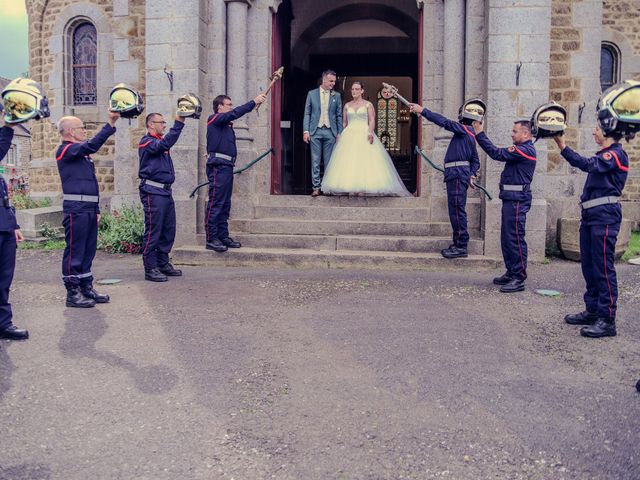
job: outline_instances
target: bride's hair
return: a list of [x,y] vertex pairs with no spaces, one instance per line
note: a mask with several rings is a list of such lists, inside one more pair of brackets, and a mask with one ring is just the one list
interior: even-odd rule
[[364,90],[364,86],[363,86],[362,82],[358,81],[354,81],[353,83],[352,81],[352,87],[357,84]]

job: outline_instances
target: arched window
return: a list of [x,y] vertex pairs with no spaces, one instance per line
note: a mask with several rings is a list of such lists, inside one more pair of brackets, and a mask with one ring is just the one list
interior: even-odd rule
[[96,86],[97,66],[97,32],[95,26],[89,22],[83,22],[76,25],[71,34],[72,61],[73,105],[95,105],[97,102],[97,90]]
[[600,77],[601,89],[604,91],[611,86],[619,82],[619,74],[620,54],[618,49],[613,43],[603,42],[601,46]]

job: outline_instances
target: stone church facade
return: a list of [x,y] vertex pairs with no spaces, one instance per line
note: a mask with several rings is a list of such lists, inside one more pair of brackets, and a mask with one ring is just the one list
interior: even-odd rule
[[[568,143],[582,152],[596,152],[591,135],[596,101],[604,84],[624,79],[640,79],[640,0],[248,0],[91,0],[26,0],[30,26],[30,75],[44,85],[51,105],[51,121],[33,124],[33,152],[29,169],[33,195],[54,196],[61,191],[53,152],[59,140],[53,123],[63,115],[79,115],[94,132],[105,119],[110,87],[122,81],[142,91],[147,112],[160,112],[170,118],[179,94],[193,91],[204,101],[204,117],[211,113],[211,101],[217,94],[228,93],[237,106],[267,87],[269,74],[283,64],[286,76],[276,86],[266,106],[235,123],[241,166],[273,146],[275,153],[236,178],[232,217],[252,219],[261,198],[283,195],[293,204],[308,191],[308,154],[301,143],[301,106],[306,90],[317,85],[319,74],[324,68],[334,68],[343,84],[357,78],[366,78],[372,87],[387,78],[405,87],[402,93],[454,119],[464,98],[483,97],[488,105],[486,133],[499,145],[509,145],[512,121],[529,117],[536,106],[554,99],[569,109]],[[554,242],[558,217],[579,217],[578,199],[585,176],[568,165],[547,141],[539,141],[533,205],[527,221],[527,235],[532,259],[543,258],[546,246]],[[172,152],[177,178],[174,188],[179,224],[178,244],[196,244],[202,231],[205,188],[195,200],[188,198],[192,188],[205,180],[205,120],[190,121]],[[403,118],[404,145],[396,157],[407,161],[406,179],[417,195],[407,205],[428,211],[426,221],[447,221],[446,198],[441,176],[416,158],[410,146],[418,142],[435,161],[442,161],[449,137],[433,125]],[[113,208],[137,201],[137,142],[144,133],[143,117],[132,121],[120,120],[117,133],[95,158],[103,200]],[[482,237],[484,254],[500,257],[498,180],[502,165],[481,155],[483,181],[496,198],[491,202],[472,192],[469,201],[470,225]],[[624,215],[636,223],[640,220],[640,141],[627,144],[632,166],[624,197]],[[372,101],[376,92],[368,88]]]

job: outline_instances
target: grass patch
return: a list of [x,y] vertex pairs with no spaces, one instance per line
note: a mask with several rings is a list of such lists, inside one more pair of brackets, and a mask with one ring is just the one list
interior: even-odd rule
[[632,231],[631,234],[628,247],[621,259],[622,261],[626,261],[633,258],[640,256],[640,231]]
[[25,241],[18,244],[18,248],[24,250],[63,250],[65,247],[65,240],[49,240],[45,242],[33,242]]

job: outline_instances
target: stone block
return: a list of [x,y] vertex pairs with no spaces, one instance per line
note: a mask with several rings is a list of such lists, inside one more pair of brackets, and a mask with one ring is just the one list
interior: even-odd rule
[[16,215],[17,221],[21,228],[23,234],[27,240],[35,240],[42,239],[40,232],[43,224],[46,223],[54,227],[61,227],[63,218],[62,209],[62,205],[45,207],[25,210],[17,210]]
[[114,72],[113,76],[118,79],[118,82],[123,82],[129,84],[133,86],[139,86],[140,80],[140,69],[139,65],[137,61],[122,61],[120,62],[115,62],[114,67]]
[[114,61],[118,62],[125,61],[129,60],[129,40],[125,38],[114,38],[113,44],[114,46]]
[[112,13],[114,17],[127,16],[129,15],[129,0],[113,0],[113,13]]
[[[557,235],[558,246],[565,257],[570,260],[579,261],[581,256],[579,234],[580,222],[580,218],[558,218]],[[623,219],[617,239],[615,251],[615,258],[618,259],[622,256],[628,247],[630,237],[631,229],[633,222],[627,219]]]
[[488,55],[490,60],[502,62],[514,62],[518,60],[518,56],[517,35],[494,35],[492,34],[488,36]]
[[549,61],[550,41],[550,37],[547,35],[519,35],[519,60],[525,63],[544,63]]
[[572,22],[574,27],[600,27],[602,24],[602,1],[584,0],[580,2],[572,2]]
[[540,6],[530,6],[528,1],[527,7],[521,6],[511,6],[499,8],[490,8],[489,13],[489,31],[493,34],[544,34],[550,31],[550,9],[548,5]]
[[177,17],[193,17],[194,21],[200,17],[200,9],[201,9],[199,0],[184,0],[177,2],[174,0],[155,0],[152,2],[146,2],[146,6],[145,15],[148,20],[166,20],[170,22]]

